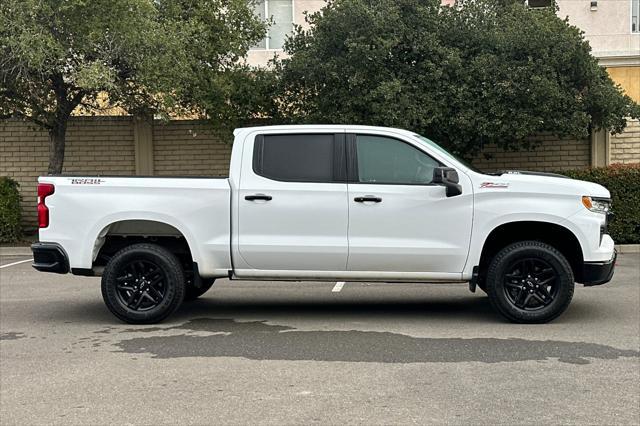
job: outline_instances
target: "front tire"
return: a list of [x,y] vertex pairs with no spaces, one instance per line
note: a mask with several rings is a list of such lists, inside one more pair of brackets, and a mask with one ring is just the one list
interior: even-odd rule
[[493,258],[487,271],[486,290],[491,304],[499,313],[512,322],[521,323],[543,323],[551,321],[560,315],[566,310],[572,299],[575,285],[571,266],[562,253],[550,245],[536,241],[524,241],[509,245],[503,249]]
[[160,246],[152,244],[135,244],[121,250],[114,255],[107,264],[103,273],[101,289],[104,301],[110,311],[121,320],[133,324],[148,324],[160,322],[171,314],[179,307],[183,300],[185,292],[184,271],[177,257],[166,249]]

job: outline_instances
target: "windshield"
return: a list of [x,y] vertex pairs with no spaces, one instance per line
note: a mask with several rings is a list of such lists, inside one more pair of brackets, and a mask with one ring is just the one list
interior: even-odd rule
[[414,134],[422,143],[434,149],[445,156],[464,165],[466,167],[475,172],[480,173],[484,173],[479,170],[465,160],[448,152],[436,143],[427,138],[423,136],[418,134]]

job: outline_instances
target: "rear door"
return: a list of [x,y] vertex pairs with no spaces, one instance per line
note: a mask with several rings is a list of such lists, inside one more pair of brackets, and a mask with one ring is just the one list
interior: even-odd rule
[[349,192],[349,271],[367,271],[437,273],[460,273],[465,265],[471,233],[473,197],[469,183],[461,181],[469,178],[463,173],[459,173],[461,182],[467,191],[460,196],[445,197],[445,187],[431,184],[434,168],[449,165],[443,164],[415,145],[399,138],[376,134],[348,134],[350,175]]
[[344,133],[324,133],[298,133],[260,134],[245,142],[238,198],[238,246],[239,258],[233,259],[239,276],[242,269],[282,271],[281,276],[298,275],[294,271],[345,271],[348,252],[347,232],[348,220],[348,206],[346,176],[346,162]]

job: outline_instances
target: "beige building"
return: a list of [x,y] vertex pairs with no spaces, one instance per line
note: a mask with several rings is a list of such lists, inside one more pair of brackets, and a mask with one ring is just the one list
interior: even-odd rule
[[[592,53],[607,70],[612,79],[635,101],[640,103],[640,0],[557,0],[559,17],[568,17],[570,23],[582,29],[592,48]],[[593,134],[591,144],[591,161],[593,165],[602,165],[614,163],[629,163],[638,161],[640,150],[640,122],[636,120],[629,122],[624,132],[614,136],[601,131]]]
[[593,55],[598,58],[601,65],[606,67],[614,81],[621,85],[627,94],[640,104],[640,0],[558,0],[559,16],[568,18],[570,23],[582,29],[592,48]]
[[557,0],[559,8],[558,16],[563,17],[568,17],[570,23],[582,29],[592,48],[593,55],[598,58],[604,66],[610,66],[631,65],[640,66],[640,27],[639,16],[640,0]]

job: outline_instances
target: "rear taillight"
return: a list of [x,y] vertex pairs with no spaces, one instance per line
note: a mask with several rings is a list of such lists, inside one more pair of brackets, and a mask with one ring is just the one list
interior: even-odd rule
[[39,228],[44,228],[48,227],[49,223],[49,211],[45,203],[46,197],[53,194],[55,190],[54,184],[44,183],[39,183],[37,188],[38,194],[38,218]]

